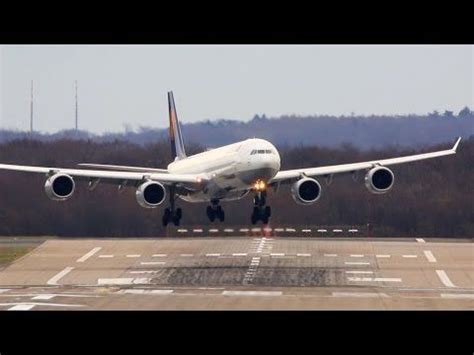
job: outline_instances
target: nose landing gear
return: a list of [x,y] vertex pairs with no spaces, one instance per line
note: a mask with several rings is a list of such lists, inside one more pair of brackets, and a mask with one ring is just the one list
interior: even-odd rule
[[253,211],[251,217],[251,223],[256,224],[259,220],[263,222],[261,223],[267,224],[271,215],[271,207],[266,205],[266,191],[258,191],[254,198],[254,204]]

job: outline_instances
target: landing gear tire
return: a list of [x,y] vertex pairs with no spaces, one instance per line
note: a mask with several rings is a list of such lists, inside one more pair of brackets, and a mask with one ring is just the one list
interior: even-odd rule
[[180,226],[180,221],[182,217],[182,209],[180,208],[176,209],[174,213],[172,212],[170,208],[166,208],[163,215],[162,219],[162,223],[165,228],[171,221],[176,226]]
[[214,222],[214,221],[216,217],[216,215],[214,209],[210,206],[208,206],[206,210],[207,215],[210,221],[213,222]]
[[225,215],[224,211],[221,206],[218,206],[216,212],[217,217],[222,223],[225,219]]
[[254,197],[254,205],[251,217],[251,222],[252,224],[256,224],[260,219],[264,224],[268,224],[270,216],[271,216],[271,208],[272,207],[264,205],[266,204],[266,196],[263,192],[258,194]]

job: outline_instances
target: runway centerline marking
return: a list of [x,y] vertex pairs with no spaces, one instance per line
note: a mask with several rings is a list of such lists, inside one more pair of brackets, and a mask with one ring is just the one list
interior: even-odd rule
[[165,257],[168,255],[166,254],[153,254],[152,257]]
[[296,255],[299,257],[308,257],[312,255],[308,253],[307,253],[297,253]]
[[434,256],[431,251],[427,250],[424,251],[425,256],[430,263],[432,263],[437,262],[436,258]]
[[400,278],[379,278],[361,277],[363,278],[357,277],[348,277],[348,281],[361,282],[372,282],[370,281],[379,282],[400,282],[403,280]]
[[151,278],[99,278],[97,282],[98,285],[122,285],[141,284],[149,284],[151,280]]
[[164,262],[142,262],[139,264],[144,265],[162,265],[166,263]]
[[345,262],[346,265],[370,265],[370,262]]
[[382,297],[386,298],[390,297],[386,294],[384,293],[380,293],[360,292],[332,292],[332,296],[335,297],[350,297],[369,298],[375,298]]
[[75,261],[78,262],[84,262],[89,258],[93,256],[95,254],[103,248],[100,247],[95,247],[87,253]]
[[391,256],[392,255],[383,254],[379,254],[375,256],[377,257],[375,258],[390,258]]
[[214,257],[219,256],[222,254],[218,253],[209,253],[205,255],[208,257]]
[[233,253],[232,256],[246,256],[249,254],[245,253]]
[[420,243],[426,243],[424,239],[420,238],[416,238],[416,241]]
[[440,294],[441,298],[445,298],[462,299],[474,299],[474,294],[454,294],[450,293],[452,294]]
[[192,254],[180,254],[181,257],[191,257],[194,255]]
[[456,287],[449,278],[444,270],[436,270],[436,272],[439,278],[444,285],[451,288],[455,288]]
[[125,256],[128,258],[138,258],[142,255],[138,254],[130,254]]
[[47,281],[47,284],[50,285],[58,285],[58,283],[57,282],[63,277],[74,269],[74,267],[66,267],[66,268],[57,274]]
[[337,257],[337,254],[324,254],[325,257]]
[[114,256],[115,255],[104,254],[102,255],[97,256],[100,258],[113,258]]
[[361,258],[365,256],[361,254],[360,254],[351,254],[350,257],[359,258]]
[[402,255],[403,258],[416,258],[419,256],[415,255]]
[[224,291],[223,290],[222,295],[227,296],[281,296],[283,292],[279,291]]
[[350,274],[373,274],[373,271],[357,270],[351,270],[349,271],[345,271],[345,273]]

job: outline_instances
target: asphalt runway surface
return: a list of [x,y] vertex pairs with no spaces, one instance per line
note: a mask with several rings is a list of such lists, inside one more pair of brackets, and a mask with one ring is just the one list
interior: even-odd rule
[[0,271],[0,310],[238,310],[277,309],[282,310],[373,309],[380,310],[449,309],[474,310],[474,247],[471,239],[441,240],[426,238],[375,239],[357,238],[315,238],[296,233],[293,237],[256,236],[238,237],[221,236],[203,237],[184,237],[157,239],[58,239],[38,240],[39,246]]

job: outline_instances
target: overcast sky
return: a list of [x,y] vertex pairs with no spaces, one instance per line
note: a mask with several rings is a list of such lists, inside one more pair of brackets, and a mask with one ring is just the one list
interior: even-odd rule
[[173,89],[180,121],[187,122],[223,118],[249,120],[256,114],[264,113],[268,116],[330,114],[399,114],[451,110],[457,112],[467,105],[474,109],[474,46],[296,46],[292,45],[216,46],[181,45],[169,46],[0,46],[0,128],[29,129],[30,80],[34,79],[35,93],[35,126],[37,130],[51,132],[74,127],[74,79],[79,81],[79,116],[80,128],[99,133],[107,131],[123,131],[125,123],[136,129],[141,126],[167,127],[167,91]]

